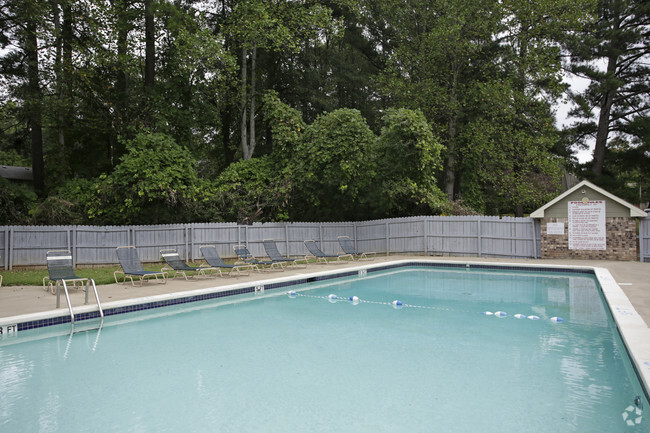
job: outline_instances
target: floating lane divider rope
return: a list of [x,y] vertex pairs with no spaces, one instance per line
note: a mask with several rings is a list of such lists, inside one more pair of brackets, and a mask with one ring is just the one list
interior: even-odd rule
[[[387,302],[367,300],[363,300],[356,296],[344,297],[340,297],[335,294],[330,294],[326,296],[322,296],[310,295],[291,291],[287,293],[288,297],[293,299],[297,297],[302,297],[318,299],[327,299],[330,303],[347,302],[355,306],[361,303],[393,306],[394,309],[399,310],[404,307],[448,311],[455,311],[469,313],[475,313],[475,311],[466,311],[454,310],[447,308],[406,304],[399,300],[395,300],[391,302]],[[501,311],[492,312],[490,311],[485,311],[480,314],[487,316],[492,316],[503,319],[509,317],[508,313]],[[535,315],[527,315],[518,313],[512,317],[519,319],[540,320],[541,318]],[[562,323],[565,319],[556,316],[549,319],[552,323]]]

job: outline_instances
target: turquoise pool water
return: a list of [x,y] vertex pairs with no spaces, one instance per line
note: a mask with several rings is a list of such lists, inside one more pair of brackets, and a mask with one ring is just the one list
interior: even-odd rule
[[[595,278],[589,275],[478,270],[443,270],[432,268],[406,268],[264,292],[264,296],[244,295],[227,299],[108,318],[101,332],[94,331],[40,338],[56,328],[22,332],[17,338],[0,341],[0,431],[5,432],[317,432],[613,432],[650,432],[649,422],[642,409],[649,405],[601,298]],[[481,314],[486,311],[507,313],[507,317]],[[537,316],[539,320],[517,319],[514,315]],[[392,301],[401,300],[402,309],[393,308]],[[357,304],[348,300],[352,295],[360,298]],[[551,317],[563,318],[565,322],[552,322]]]

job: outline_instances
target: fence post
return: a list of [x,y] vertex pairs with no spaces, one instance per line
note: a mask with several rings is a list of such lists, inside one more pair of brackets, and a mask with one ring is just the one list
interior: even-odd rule
[[428,257],[428,217],[425,216],[423,220],[423,241],[424,255]]
[[286,251],[285,253],[287,257],[290,257],[289,244],[288,225],[290,223],[285,222],[284,224],[285,238],[285,243]]
[[511,247],[510,253],[513,257],[517,257],[517,242],[516,238],[517,234],[517,220],[515,219],[510,226],[510,239],[512,239],[510,242],[510,249]]
[[185,250],[185,260],[188,261],[190,256],[188,249],[188,233],[189,227],[188,229],[187,225],[183,224],[184,231],[184,235],[185,245],[184,244]]
[[3,269],[7,270],[9,265],[9,260],[8,262],[9,257],[9,253],[8,249],[9,245],[9,229],[5,227],[4,232],[4,240]]
[[67,244],[67,249],[71,251],[72,255],[72,264],[73,268],[76,268],[77,260],[76,261],[77,255],[76,244],[75,240],[76,236],[76,226],[73,226],[71,231],[70,229],[66,230]]
[[477,225],[477,248],[476,252],[478,257],[482,257],[482,238],[481,223],[480,216],[477,216],[477,221],[476,219]]
[[537,255],[537,251],[536,232],[536,227],[535,220],[531,218],[532,232],[533,255],[533,258],[538,258]]
[[385,231],[386,231],[385,235],[386,241],[386,255],[388,256],[390,253],[390,232],[389,223],[390,222],[386,221],[385,226]]
[[13,261],[13,229],[12,227],[9,231],[9,237],[10,237],[8,250],[8,269],[12,271]]
[[638,235],[640,249],[639,250],[640,255],[639,259],[642,263],[646,261],[646,259],[650,259],[650,252],[647,247],[650,242],[650,213],[646,218],[640,221],[639,226],[639,237]]

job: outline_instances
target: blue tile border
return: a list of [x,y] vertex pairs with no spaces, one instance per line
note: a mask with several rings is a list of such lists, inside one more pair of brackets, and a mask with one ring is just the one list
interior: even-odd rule
[[[368,268],[367,273],[373,273],[393,269],[411,267],[423,267],[469,269],[522,271],[537,272],[566,273],[588,274],[595,275],[594,271],[589,269],[555,268],[519,266],[452,263],[409,261]],[[193,295],[181,298],[163,300],[128,306],[105,309],[104,313],[105,317],[171,306],[245,294],[255,293],[256,289],[254,285],[248,287],[215,292],[199,295]],[[358,275],[359,270],[356,270],[304,278],[267,284],[263,284],[265,290],[271,290],[309,283]],[[18,323],[18,331],[29,330],[68,323],[72,320],[69,315],[26,322]],[[85,313],[80,313],[75,316],[75,323],[99,318],[98,310]]]

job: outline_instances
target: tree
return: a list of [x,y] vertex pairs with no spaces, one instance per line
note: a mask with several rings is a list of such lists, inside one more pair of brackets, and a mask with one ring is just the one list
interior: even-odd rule
[[403,109],[390,109],[384,115],[383,120],[384,124],[378,144],[378,188],[376,192],[377,216],[390,217],[438,213],[447,202],[447,198],[436,184],[436,175],[442,167],[441,151],[443,150],[442,146],[435,138],[422,112]]
[[[504,158],[513,161],[513,168],[525,172],[544,172],[546,168],[533,166],[522,169],[523,164],[539,164],[551,157],[552,146],[539,144],[550,135],[541,136],[540,140],[530,139],[541,133],[552,133],[552,129],[539,127],[554,123],[548,117],[552,101],[561,95],[561,64],[558,43],[565,31],[584,15],[583,3],[564,0],[547,0],[533,4],[519,0],[480,2],[463,1],[450,3],[442,0],[432,5],[428,2],[415,2],[415,7],[404,8],[402,2],[389,2],[392,13],[386,15],[395,28],[397,36],[388,72],[384,77],[384,91],[396,103],[412,108],[420,107],[445,146],[445,164],[444,189],[450,199],[466,198],[467,193],[473,197],[470,201],[480,208],[485,205],[478,200],[487,192],[502,197],[508,196],[507,182],[487,185],[486,179],[476,176],[476,163]],[[475,134],[487,126],[497,135],[486,140]],[[520,215],[523,211],[521,203],[512,202],[513,209]],[[502,153],[505,149],[502,140],[512,145],[506,154]],[[494,104],[484,103],[485,98],[493,98]],[[543,150],[545,155],[529,157]],[[510,124],[492,123],[505,121]]]
[[296,150],[296,157],[291,170],[294,178],[294,193],[292,197],[292,219],[304,219],[310,221],[360,220],[366,218],[372,211],[371,198],[367,192],[376,175],[375,156],[377,138],[372,132],[358,110],[340,109],[331,113],[323,114],[307,127],[301,141]]
[[[331,10],[320,2],[296,1],[285,0],[274,2],[259,0],[238,0],[233,6],[227,30],[240,45],[240,118],[240,146],[243,159],[248,159],[253,156],[256,146],[256,130],[257,64],[258,50],[264,49],[272,52],[297,51],[303,41],[316,37],[323,30],[335,24],[331,18]],[[250,60],[250,83],[248,80],[249,62]]]
[[32,0],[24,1],[12,1],[8,0],[0,3],[3,11],[0,23],[2,35],[2,48],[6,49],[10,41],[14,40],[18,49],[7,49],[3,59],[3,70],[8,71],[20,84],[15,89],[24,101],[24,115],[30,128],[31,155],[34,187],[37,194],[42,198],[45,194],[42,121],[43,99],[39,53],[39,33],[43,24],[43,18],[46,14],[45,8],[46,4]]
[[182,222],[191,222],[196,213],[194,208],[196,203],[206,199],[205,188],[197,174],[194,160],[186,148],[175,143],[173,139],[163,134],[143,132],[125,144],[128,152],[121,158],[121,162],[110,175],[102,175],[95,187],[95,192],[89,211],[89,217],[93,222],[101,224],[148,224]]
[[467,104],[472,83],[482,79],[485,51],[491,47],[492,35],[496,33],[498,18],[495,2],[483,2],[461,1],[457,2],[437,1],[433,2],[421,0],[414,3],[414,7],[404,8],[402,2],[387,2],[385,17],[394,31],[393,50],[388,67],[383,77],[384,91],[396,104],[415,109],[421,109],[440,137],[445,147],[445,162],[444,189],[450,200],[457,199],[461,167],[459,159],[462,145],[459,141],[458,134],[467,118]]
[[490,214],[513,213],[517,216],[523,216],[526,211],[530,212],[552,198],[559,188],[562,165],[561,159],[552,155],[551,151],[557,139],[550,107],[544,102],[529,98],[514,85],[503,82],[492,82],[481,86],[477,89],[473,103],[480,115],[464,127],[461,136],[462,141],[472,145],[464,148],[462,157],[464,172],[463,197],[474,209]]
[[230,165],[227,169],[222,172],[215,182],[214,201],[220,217],[227,221],[236,221],[241,224],[253,224],[253,222],[260,222],[283,221],[288,219],[288,209],[291,186],[291,181],[280,172],[269,155],[239,161]]
[[[573,98],[577,105],[571,114],[584,120],[574,125],[575,141],[578,145],[584,145],[588,138],[595,137],[594,155],[591,168],[594,176],[599,176],[603,174],[608,141],[611,136],[622,137],[633,135],[634,129],[629,127],[637,117],[649,116],[650,110],[650,67],[648,63],[650,56],[650,3],[642,0],[600,0],[596,12],[596,19],[567,41],[566,45],[571,57],[570,71],[580,77],[588,79],[590,83],[587,89],[582,94],[574,94]],[[595,116],[599,117],[595,124],[592,120]],[[605,63],[605,71],[600,67]]]

